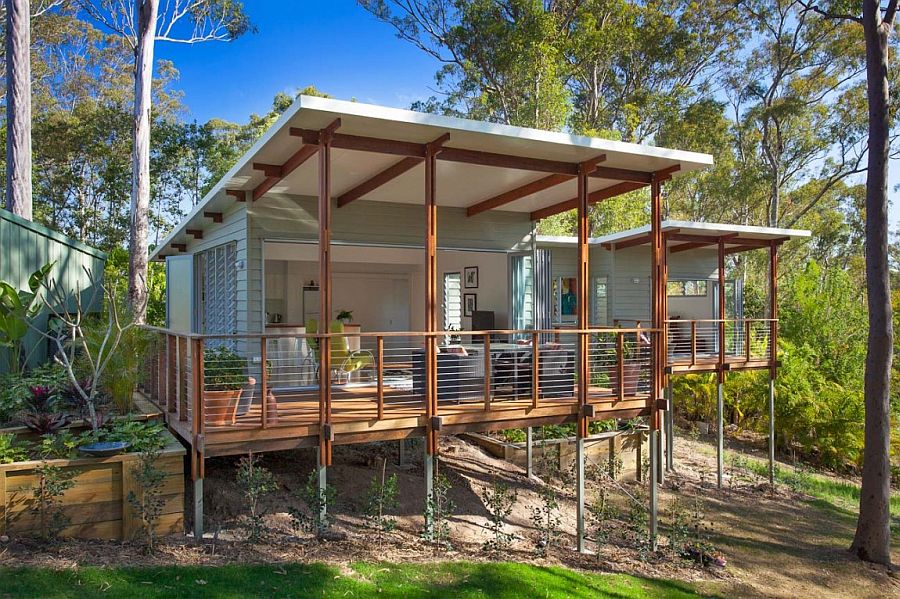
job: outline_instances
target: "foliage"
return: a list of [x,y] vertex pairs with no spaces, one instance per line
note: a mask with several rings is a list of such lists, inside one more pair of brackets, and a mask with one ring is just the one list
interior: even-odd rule
[[[108,365],[99,381],[100,389],[108,394],[119,415],[126,415],[133,410],[133,397],[142,376],[153,335],[144,329],[131,327],[123,331],[116,351],[111,354]],[[99,318],[95,318],[86,322],[82,328],[85,341],[92,355],[97,355],[107,335],[108,328],[106,322]],[[124,298],[116,298],[116,301],[122,302]]]
[[26,446],[18,442],[15,434],[11,433],[0,433],[0,464],[7,464],[27,460],[28,456]]
[[259,457],[250,452],[247,456],[240,459],[237,475],[237,481],[247,504],[248,513],[242,521],[242,526],[247,533],[249,541],[256,542],[266,537],[269,532],[264,520],[265,511],[260,504],[260,500],[278,489],[277,480],[272,472],[259,465]]
[[44,386],[57,390],[61,389],[65,383],[66,375],[64,369],[58,364],[51,362],[20,374],[10,373],[0,375],[0,423],[12,421],[19,412],[25,409],[27,399],[31,396],[29,387]]
[[22,354],[24,348],[23,344],[29,329],[29,322],[40,313],[42,306],[38,299],[40,289],[55,263],[47,263],[29,276],[27,290],[16,289],[14,285],[4,281],[0,281],[0,347],[5,347],[9,358],[8,371],[12,373],[21,373],[24,367],[26,356]]
[[485,487],[482,491],[482,501],[489,514],[488,523],[488,531],[492,537],[483,544],[483,550],[492,553],[499,553],[508,549],[514,539],[514,535],[505,531],[507,520],[511,514],[517,499],[517,492],[506,483],[495,479],[491,485]]
[[455,511],[456,507],[449,495],[451,488],[450,480],[444,474],[439,472],[436,459],[432,493],[426,499],[424,518],[425,522],[425,528],[423,532],[423,538],[433,544],[434,548],[448,549],[452,547],[450,535],[451,531],[449,521]]
[[561,518],[558,492],[548,483],[539,488],[538,492],[541,502],[540,506],[532,508],[532,514],[531,518],[537,534],[536,543],[536,549],[539,555],[546,556],[557,543],[561,535]]
[[246,384],[247,380],[245,372],[245,360],[235,352],[224,345],[204,348],[204,381],[205,389],[209,391],[218,391],[239,390]]
[[40,537],[45,540],[54,539],[68,524],[70,520],[67,515],[63,512],[61,500],[63,494],[75,484],[73,479],[76,473],[74,470],[65,470],[48,462],[44,461],[35,470],[37,477],[37,484],[32,491],[31,511],[38,516]]
[[393,531],[396,526],[396,518],[389,515],[385,512],[396,509],[399,505],[398,497],[399,491],[396,473],[386,478],[386,460],[383,460],[380,478],[374,476],[364,498],[364,519],[367,526],[377,532],[379,541],[382,541],[383,533]]
[[613,526],[612,520],[617,517],[617,511],[611,502],[608,492],[606,488],[601,487],[594,499],[588,506],[588,514],[594,540],[598,548],[597,555],[598,561],[602,558],[599,550],[609,539],[610,532]]
[[128,504],[141,524],[140,530],[144,537],[144,542],[149,553],[154,553],[157,526],[165,504],[161,494],[168,473],[157,465],[160,455],[160,449],[153,447],[147,447],[140,452],[137,465],[133,467],[132,476],[139,486],[139,491],[130,490],[127,497]]
[[323,488],[319,488],[317,472],[313,471],[308,476],[306,482],[296,495],[305,505],[305,509],[290,507],[289,511],[293,527],[300,531],[321,536],[327,532],[332,523],[332,516],[329,508],[333,508],[336,496],[336,490],[332,485],[326,484]]
[[130,451],[143,453],[149,451],[162,449],[165,444],[165,426],[159,422],[121,419],[108,421],[98,432],[97,441],[123,441],[130,444]]
[[77,453],[77,449],[80,445],[84,444],[86,439],[85,435],[77,436],[73,434],[70,430],[64,430],[51,434],[46,434],[42,436],[37,446],[36,451],[41,459],[72,459]]

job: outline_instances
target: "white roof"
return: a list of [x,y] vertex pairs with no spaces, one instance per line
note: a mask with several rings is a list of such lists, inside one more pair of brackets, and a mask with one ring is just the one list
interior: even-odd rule
[[[762,241],[778,239],[810,237],[811,232],[806,230],[700,222],[692,221],[666,220],[661,223],[662,231],[672,235],[677,234],[711,238],[728,237],[726,246],[740,246],[742,241]],[[640,227],[589,239],[589,244],[619,244],[644,238],[651,232],[650,224]],[[536,241],[541,245],[550,246],[564,246],[577,244],[577,238],[568,236],[539,236]],[[669,244],[681,243],[676,239],[670,239]]]
[[[253,169],[253,163],[283,165],[302,145],[302,139],[291,133],[291,129],[320,130],[339,117],[341,121],[337,134],[425,144],[449,133],[443,147],[574,164],[605,155],[602,167],[648,173],[677,168],[675,175],[705,168],[714,163],[711,155],[444,116],[352,102],[301,95],[294,103],[161,243],[154,256],[174,242],[187,242],[186,228],[201,228],[210,221],[201,219],[204,211],[226,212],[236,199],[226,195],[225,190],[252,190],[265,180],[265,172]],[[436,175],[436,201],[441,206],[466,207],[548,176],[548,172],[443,160],[438,161]],[[399,161],[401,156],[337,148],[332,150],[332,193],[337,197]],[[365,195],[364,200],[422,204],[424,192],[424,169],[419,165]],[[577,195],[576,180],[572,179],[495,208],[519,212],[532,212],[573,198]],[[318,162],[314,156],[275,184],[267,193],[316,196],[318,192]],[[625,179],[607,179],[591,176],[588,190],[594,192],[620,183]],[[265,195],[254,203],[255,209],[264,209],[266,200]]]

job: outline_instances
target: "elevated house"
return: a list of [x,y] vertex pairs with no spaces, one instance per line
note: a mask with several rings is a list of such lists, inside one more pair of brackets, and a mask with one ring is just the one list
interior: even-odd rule
[[[741,318],[740,285],[724,279],[723,258],[731,252],[759,249],[770,252],[773,278],[778,244],[805,232],[661,220],[660,187],[666,180],[713,164],[708,155],[304,96],[252,147],[151,255],[167,264],[167,322],[148,372],[147,390],[165,409],[170,427],[192,448],[197,530],[202,530],[202,486],[204,457],[300,447],[318,447],[322,485],[334,445],[423,436],[426,440],[426,492],[430,492],[431,472],[440,434],[574,422],[583,440],[591,420],[649,416],[652,460],[659,459],[658,435],[668,408],[664,390],[671,373],[765,367],[775,373],[776,314],[756,322]],[[647,227],[595,239],[588,238],[589,205],[644,187],[650,188],[652,219]],[[574,208],[578,213],[578,238],[552,238],[536,235],[536,221]]]

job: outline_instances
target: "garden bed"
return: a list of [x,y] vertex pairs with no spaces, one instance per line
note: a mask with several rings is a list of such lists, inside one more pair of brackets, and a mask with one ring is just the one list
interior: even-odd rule
[[[605,467],[615,478],[634,479],[637,475],[643,461],[637,457],[645,455],[646,427],[626,430],[607,431],[595,434],[585,439],[585,458],[596,467]],[[539,473],[548,468],[561,472],[569,471],[573,466],[576,450],[576,436],[562,438],[536,439],[532,442],[532,456],[534,470]],[[523,468],[526,466],[526,442],[511,442],[492,436],[475,433],[467,433],[459,436],[473,442],[491,455],[503,459]]]
[[[140,453],[127,453],[105,458],[82,457],[71,459],[54,459],[23,461],[0,465],[0,534],[15,536],[30,536],[40,533],[40,514],[34,498],[34,489],[41,481],[38,471],[43,465],[51,465],[70,478],[74,484],[59,496],[60,512],[67,520],[59,532],[59,536],[89,539],[131,540],[140,529],[140,523],[128,499],[130,492],[140,493],[140,486],[134,476],[140,460]],[[162,508],[157,527],[157,534],[164,535],[183,531],[184,487],[184,448],[167,430],[164,434],[165,444],[155,465],[166,474],[161,489]]]

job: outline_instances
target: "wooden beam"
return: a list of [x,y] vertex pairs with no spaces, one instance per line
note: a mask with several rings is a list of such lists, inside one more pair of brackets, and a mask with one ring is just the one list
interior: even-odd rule
[[182,243],[171,243],[171,247],[179,252],[185,252],[186,250],[186,244]]
[[618,242],[611,244],[614,248],[616,250],[626,249],[632,247],[643,245],[651,242],[653,238],[651,234],[647,234],[639,237],[628,240],[622,242]]
[[[366,137],[334,133],[332,141],[332,148],[414,157],[425,158],[425,144]],[[292,127],[289,132],[293,136],[299,137],[307,144],[318,144],[319,131]]]
[[263,172],[266,177],[282,177],[282,166],[280,165],[262,163],[254,162],[252,165],[253,170],[258,170]]
[[362,197],[410,170],[419,164],[422,163],[424,159],[417,157],[405,157],[375,175],[352,188],[337,198],[337,206],[340,208]]
[[717,244],[717,240],[714,239],[709,242],[691,242],[685,243],[669,248],[669,253],[677,253],[690,250]]
[[222,213],[218,212],[208,211],[203,211],[203,217],[212,219],[214,223],[223,223],[223,217]]
[[[713,237],[711,236],[706,239],[702,239],[703,236],[697,236],[697,239],[674,247],[669,249],[669,252],[674,253],[718,244],[720,239],[728,241],[738,236],[740,233],[731,233],[725,235]],[[680,237],[676,239],[679,235],[678,231],[667,232],[667,239],[672,239],[678,241],[683,239]]]
[[740,245],[725,249],[724,252],[727,255],[758,249],[763,249],[769,246],[748,245]]
[[441,160],[492,167],[551,173],[577,175],[579,165],[575,163],[517,156],[457,148],[445,148],[437,158]]
[[186,234],[190,235],[195,239],[203,239],[203,231],[200,229],[186,229]]
[[[266,170],[266,179],[255,188],[252,193],[252,199],[255,201],[262,197],[268,191],[318,152],[319,147],[316,145],[304,145],[296,152],[282,165]],[[257,168],[257,163],[254,163],[254,168]],[[259,165],[269,167],[274,165]]]
[[516,188],[476,203],[467,208],[467,216],[473,216],[492,209],[496,208],[571,180],[576,177],[564,174],[552,174]]
[[235,198],[239,202],[246,202],[246,191],[242,190],[226,190],[226,195]]
[[652,172],[639,171],[635,170],[603,166],[599,166],[591,175],[592,177],[605,179],[616,180],[622,182],[627,182],[641,183],[649,185],[653,176]]
[[[505,192],[472,205],[467,208],[467,216],[473,216],[485,211],[504,205],[555,186],[573,179],[573,175],[559,174],[552,174],[542,178],[523,185],[512,190]],[[595,170],[598,164],[606,159],[606,155],[602,154],[589,162]]]
[[[590,204],[595,204],[607,199],[632,191],[645,187],[644,184],[628,182],[624,182],[602,189],[589,193],[588,200]],[[531,212],[530,215],[530,220],[538,220],[577,208],[577,197]]]

